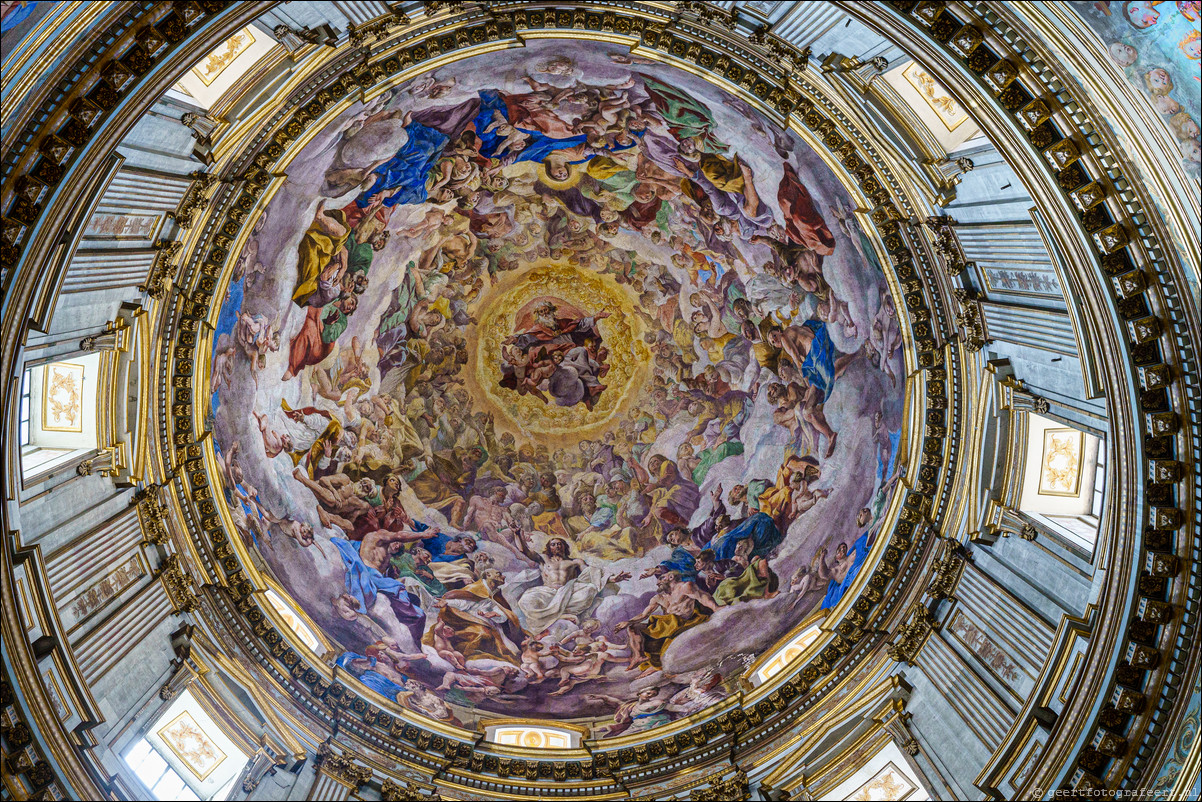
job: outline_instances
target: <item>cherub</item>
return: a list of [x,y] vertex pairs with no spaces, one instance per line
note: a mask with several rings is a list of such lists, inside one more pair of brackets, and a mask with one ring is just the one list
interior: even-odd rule
[[524,378],[517,383],[517,391],[522,395],[530,393],[544,402],[548,400],[539,385],[554,374],[564,359],[563,351],[556,351],[548,357],[544,354],[538,358],[534,358],[529,352],[526,357],[527,365],[524,369]]
[[240,310],[233,331],[236,342],[240,345],[251,362],[252,372],[266,368],[266,353],[278,351],[281,343],[279,315],[269,322],[265,316],[260,314],[252,315]]
[[447,94],[457,84],[457,79],[453,77],[439,78],[434,73],[419,79],[408,91],[412,97],[437,99]]
[[805,564],[799,567],[790,580],[788,591],[794,596],[789,609],[795,608],[804,598],[810,592],[815,589],[819,581],[815,564],[820,558],[821,551],[809,565]]
[[609,658],[604,643],[592,643],[587,646],[574,648],[571,652],[567,652],[557,645],[551,648],[559,659],[559,664],[547,672],[547,676],[561,680],[556,690],[551,692],[550,696],[561,696],[566,694],[579,684],[602,678],[602,669]]
[[868,340],[864,341],[864,354],[878,364],[879,369],[889,377],[892,387],[897,385],[898,377],[893,368],[893,353],[903,345],[894,302],[887,289],[880,287],[880,306],[874,320]]
[[520,671],[515,667],[506,665],[490,669],[474,669],[465,672],[455,671],[445,673],[442,682],[435,690],[445,691],[455,688],[462,690],[468,698],[477,703],[485,698],[500,696],[503,691],[504,685]]
[[522,644],[520,671],[528,680],[541,682],[548,677],[543,665],[543,660],[555,660],[554,656],[551,651],[551,647],[534,638],[526,638]]
[[516,128],[498,111],[494,111],[491,122],[484,128],[484,133],[494,133],[504,138],[496,150],[496,155],[501,156],[507,153],[515,154],[525,149],[530,138],[529,134]]
[[[621,652],[628,652],[628,645],[613,642],[598,633],[601,627],[601,622],[595,618],[587,618],[574,629],[568,632],[558,640],[558,645],[572,644],[574,649],[580,649],[586,647],[598,647],[605,652],[606,660],[610,662],[622,662],[628,658],[629,654],[617,654]],[[575,616],[565,616],[564,618],[576,621]]]
[[277,432],[269,427],[267,416],[252,409],[252,415],[256,418],[264,445],[266,456],[271,459],[283,452],[291,452],[295,450],[294,444],[290,434],[286,432]]
[[402,683],[406,672],[411,670],[413,663],[428,660],[428,656],[424,652],[408,653],[402,652],[397,641],[393,637],[385,635],[365,649],[365,656],[378,658],[374,669],[398,684]]
[[458,669],[466,669],[465,656],[453,647],[451,639],[456,635],[454,628],[442,621],[437,621],[431,631],[434,648],[437,655]]
[[221,457],[221,465],[226,481],[226,485],[229,496],[229,507],[236,526],[248,542],[248,546],[254,544],[261,535],[270,541],[267,525],[279,521],[262,506],[257,489],[246,481],[239,459],[241,443],[236,441],[231,447],[228,453]]
[[303,547],[315,546],[325,555],[320,545],[316,542],[314,530],[311,524],[290,518],[283,518],[274,521],[277,528],[284,534],[291,538],[299,545]]
[[214,357],[210,382],[210,392],[215,393],[220,386],[230,384],[234,373],[234,366],[237,349],[231,337],[224,333],[218,337],[217,349]]
[[358,621],[362,614],[359,611],[359,603],[355,597],[344,592],[337,596],[331,597],[330,602],[335,613],[338,617],[348,621]]
[[502,356],[508,364],[514,368],[514,375],[519,386],[524,385],[528,366],[532,360],[532,356],[530,352],[524,352],[512,345],[503,345],[501,349]]

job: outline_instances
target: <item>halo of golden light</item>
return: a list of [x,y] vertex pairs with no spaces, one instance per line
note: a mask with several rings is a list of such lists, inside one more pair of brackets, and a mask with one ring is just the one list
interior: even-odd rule
[[[566,441],[585,438],[616,424],[631,407],[651,368],[651,354],[642,337],[645,326],[636,311],[634,295],[609,276],[561,262],[541,260],[524,271],[504,275],[480,301],[475,337],[469,336],[469,363],[475,367],[467,376],[468,390],[494,416],[497,426],[539,441]],[[581,403],[567,408],[501,386],[501,343],[514,333],[515,315],[530,300],[543,295],[557,297],[591,313],[607,310],[611,315],[598,323],[604,346],[609,350],[609,371],[601,382],[607,386],[591,411]]]

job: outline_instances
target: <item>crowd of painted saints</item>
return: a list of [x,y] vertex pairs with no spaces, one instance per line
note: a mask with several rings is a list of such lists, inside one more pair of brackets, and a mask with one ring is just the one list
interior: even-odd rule
[[[339,649],[338,666],[390,700],[438,720],[459,724],[463,709],[606,718],[598,737],[641,731],[702,710],[729,694],[752,654],[672,657],[724,612],[763,603],[778,637],[811,610],[835,605],[856,577],[876,534],[894,477],[901,409],[882,400],[901,395],[901,337],[894,307],[870,247],[845,204],[819,209],[801,177],[804,147],[734,98],[711,89],[705,102],[660,67],[626,54],[584,47],[571,58],[555,52],[513,61],[498,87],[466,90],[464,75],[493,75],[488,69],[420,78],[350,110],[313,164],[318,201],[298,227],[269,204],[238,259],[218,328],[211,376],[216,436],[229,510],[247,545]],[[538,262],[606,276],[630,297],[651,369],[610,423],[581,438],[543,439],[480,405],[465,380],[478,313],[499,281]],[[530,396],[547,405],[591,410],[606,397],[611,309],[585,309],[555,295],[538,295],[519,309],[501,346],[499,398]],[[882,398],[862,420],[844,415],[843,425],[870,428],[871,466],[854,509],[856,536],[827,540],[821,515],[831,491],[826,473],[850,447],[825,409],[834,396],[871,392]],[[868,300],[858,318],[823,270],[838,249],[857,266]],[[725,138],[711,110],[718,103],[737,108],[743,130]],[[775,454],[771,468],[746,469],[753,452]],[[274,229],[291,237],[271,255],[266,235]],[[691,641],[720,653],[725,635]],[[753,165],[775,162],[770,182]]]

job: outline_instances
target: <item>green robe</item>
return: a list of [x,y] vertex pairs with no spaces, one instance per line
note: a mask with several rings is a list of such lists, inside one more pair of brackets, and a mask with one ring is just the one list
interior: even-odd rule
[[693,481],[700,486],[711,468],[728,457],[744,453],[744,447],[741,441],[728,440],[715,448],[702,451],[699,455],[699,463],[692,473]]
[[699,142],[699,148],[704,152],[721,153],[728,150],[728,146],[717,140],[712,132],[716,123],[708,108],[691,96],[678,88],[664,84],[649,76],[643,75],[644,87],[654,102],[659,113],[676,139],[696,138]]
[[416,566],[413,556],[405,551],[392,557],[390,562],[393,572],[397,579],[412,578],[421,583],[432,595],[439,597],[446,592],[446,588],[430,571],[428,567],[422,573],[416,572]]
[[764,560],[760,557],[753,557],[747,568],[737,577],[728,578],[719,583],[713,594],[715,601],[720,605],[726,606],[738,601],[753,599],[764,598],[767,594],[776,590],[778,585],[778,578],[769,568],[767,578],[761,578],[756,571],[759,564]]
[[[322,309],[321,314],[323,325],[320,336],[323,343],[334,343],[348,327],[350,318],[332,302]],[[336,318],[331,320],[331,314],[336,314]]]
[[353,275],[357,273],[368,274],[374,257],[375,252],[370,242],[358,242],[357,236],[353,232],[348,238],[345,245],[348,252],[347,272]]

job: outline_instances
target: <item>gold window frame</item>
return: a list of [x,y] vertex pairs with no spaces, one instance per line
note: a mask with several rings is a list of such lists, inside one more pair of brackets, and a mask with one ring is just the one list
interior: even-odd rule
[[[200,782],[204,782],[217,768],[223,764],[228,756],[216,743],[212,737],[197,723],[190,710],[184,709],[172,721],[157,730],[156,734],[161,741],[175,756]],[[218,760],[204,773],[199,772],[190,759],[179,751],[164,733],[186,716],[194,727],[207,739],[219,756]]]
[[[948,93],[946,89],[931,76],[915,61],[906,66],[902,74],[906,80],[922,98],[941,123],[949,132],[953,132],[971,117],[966,110]],[[936,104],[934,95],[923,87],[921,79],[914,73],[920,72],[930,80],[932,85],[942,90],[947,99],[951,101],[955,109],[963,116],[953,124],[949,124],[947,113],[939,108]]]
[[[1070,497],[1076,497],[1080,495],[1080,490],[1084,459],[1084,434],[1076,429],[1065,427],[1063,428],[1045,429],[1043,433],[1043,449],[1041,455],[1039,480],[1036,495]],[[1066,434],[1075,435],[1077,456],[1077,462],[1073,490],[1069,491],[1045,489],[1045,476],[1049,471],[1049,450],[1056,435]]]
[[[84,414],[83,403],[86,366],[78,363],[54,362],[43,366],[41,394],[41,418],[39,427],[42,431],[53,432],[82,433]],[[76,426],[52,426],[47,423],[50,418],[48,411],[48,405],[50,397],[50,380],[52,368],[74,369],[70,372],[78,372],[78,413]]]

